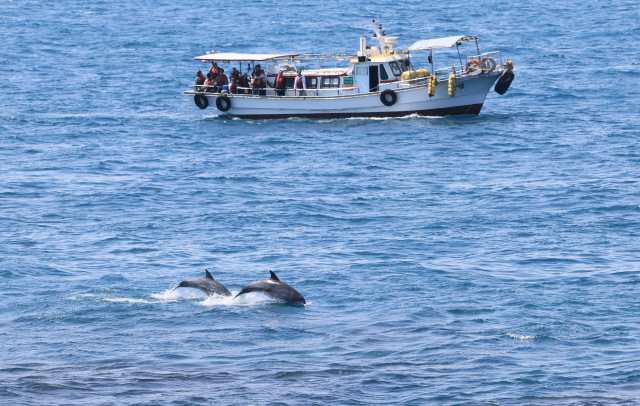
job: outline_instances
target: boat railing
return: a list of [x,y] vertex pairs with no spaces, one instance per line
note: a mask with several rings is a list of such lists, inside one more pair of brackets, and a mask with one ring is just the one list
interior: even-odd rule
[[[356,87],[344,87],[342,88],[308,89],[298,90],[287,88],[284,96],[301,96],[305,97],[312,96],[326,96],[349,95],[360,94],[360,89]],[[268,88],[256,89],[252,88],[238,87],[238,94],[244,95],[267,96],[279,96],[277,89]],[[194,85],[194,92],[215,93],[220,93],[219,88],[220,87],[207,85]]]
[[477,55],[472,56],[468,56],[467,55],[466,60],[467,65],[470,61],[474,60],[478,60],[482,62],[485,58],[489,57],[495,60],[496,62],[496,66],[499,65],[503,65],[502,57],[500,51],[491,51],[493,52],[489,52]]
[[[435,70],[435,74],[437,77],[444,76],[448,77],[452,72],[458,77],[474,74],[483,73],[493,71],[503,65],[502,57],[500,51],[493,51],[478,55],[466,57],[466,65],[457,65]],[[469,61],[477,60],[481,62],[482,72],[479,72],[471,66],[468,67]],[[496,61],[496,65],[491,67],[484,66],[484,61],[488,56]]]

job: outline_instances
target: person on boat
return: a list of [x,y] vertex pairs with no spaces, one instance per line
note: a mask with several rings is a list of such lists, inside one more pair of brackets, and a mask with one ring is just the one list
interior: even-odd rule
[[252,78],[254,78],[258,76],[260,71],[261,71],[261,66],[262,65],[259,64],[255,65],[252,74]]
[[206,79],[203,74],[201,70],[198,70],[195,82],[196,85],[203,85]]
[[210,69],[209,70],[210,74],[211,72],[213,76],[214,74],[214,78],[213,78],[214,80],[216,75],[217,77],[218,72],[218,66],[216,62],[212,62],[212,65]]
[[235,77],[230,79],[229,92],[232,94],[238,94],[238,88]]
[[213,75],[210,71],[207,75],[207,78],[205,82],[204,83],[206,92],[211,92],[213,91],[212,87],[214,83],[214,81],[212,78]]
[[228,85],[228,79],[226,75],[224,75],[224,69],[220,68],[218,70],[218,74],[213,85],[216,86],[216,92],[220,92],[223,90],[223,86]]
[[[249,78],[247,73],[244,73],[239,81],[241,90],[240,88],[238,91],[239,94],[247,94],[248,92],[246,88],[247,88],[251,87],[251,81]],[[246,89],[243,89],[241,88],[245,88]]]
[[231,72],[229,75],[229,79],[231,80],[232,78],[237,80],[236,81],[236,82],[240,80],[240,74],[235,67],[233,67]]
[[294,82],[294,91],[300,89],[298,95],[302,96],[304,91],[305,89],[306,91],[306,78],[302,75],[302,71],[298,69],[297,74],[297,75]]
[[253,95],[259,95],[260,87],[260,81],[257,77],[253,77],[251,80],[251,84],[252,92]]
[[265,70],[259,69],[257,73],[256,79],[258,79],[259,91],[259,95],[264,96],[266,96],[267,79],[265,74]]
[[273,85],[270,84],[272,83],[267,82],[271,88],[275,89],[276,95],[281,96],[285,96],[285,91],[286,81],[283,75],[283,70],[279,70],[278,75],[275,80]]

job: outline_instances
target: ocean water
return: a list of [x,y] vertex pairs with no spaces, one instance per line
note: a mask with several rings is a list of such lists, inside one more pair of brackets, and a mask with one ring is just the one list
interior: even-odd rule
[[[640,149],[638,125],[640,117],[640,9],[636,1],[417,2],[288,2],[57,1],[0,1],[0,269],[0,404],[341,405],[404,404],[457,404],[600,405],[640,403]],[[197,70],[209,66],[192,60],[210,50],[250,52],[354,52],[368,15],[381,13],[385,31],[400,36],[399,50],[419,39],[465,34],[481,37],[481,51],[498,50],[514,62],[516,78],[506,96],[490,92],[480,116],[388,119],[243,121],[219,117],[215,109],[200,110],[181,93],[190,87]],[[274,272],[304,295],[307,306],[286,306],[255,293],[236,300],[208,297],[189,289],[170,291],[180,280],[204,276],[204,268],[233,292]],[[453,65],[458,55],[450,50],[435,53],[436,66]],[[414,65],[426,65],[426,55],[414,55]],[[465,45],[463,55],[475,55],[475,45]]]

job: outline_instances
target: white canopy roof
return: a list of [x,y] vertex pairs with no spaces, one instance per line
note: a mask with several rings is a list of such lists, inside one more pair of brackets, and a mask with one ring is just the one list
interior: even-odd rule
[[480,39],[476,37],[472,36],[453,36],[449,37],[434,39],[421,40],[414,43],[405,49],[405,51],[412,51],[432,49],[447,48],[451,48],[457,44],[459,45],[463,42],[471,42],[480,41]]
[[294,57],[300,54],[255,54],[233,53],[213,53],[200,56],[196,57],[195,60],[210,61],[264,61],[272,59],[278,59]]

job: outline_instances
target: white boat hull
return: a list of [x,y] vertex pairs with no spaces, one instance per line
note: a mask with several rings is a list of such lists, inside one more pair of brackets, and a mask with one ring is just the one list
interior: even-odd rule
[[[231,108],[222,114],[247,119],[278,119],[296,117],[321,118],[382,117],[399,117],[414,114],[426,116],[464,115],[468,114],[475,115],[480,113],[486,97],[492,86],[499,77],[499,72],[492,72],[481,75],[459,78],[456,83],[456,94],[451,98],[448,93],[448,81],[442,81],[437,84],[434,97],[429,98],[427,84],[395,89],[397,100],[393,106],[386,106],[381,101],[380,92],[366,93],[350,95],[320,96],[279,96],[237,95],[233,94],[225,95],[231,100]],[[206,96],[210,106],[215,107],[217,98],[222,95],[209,93],[197,93],[192,90],[184,93],[193,99],[198,94]],[[384,90],[386,86],[382,85],[380,89]]]

